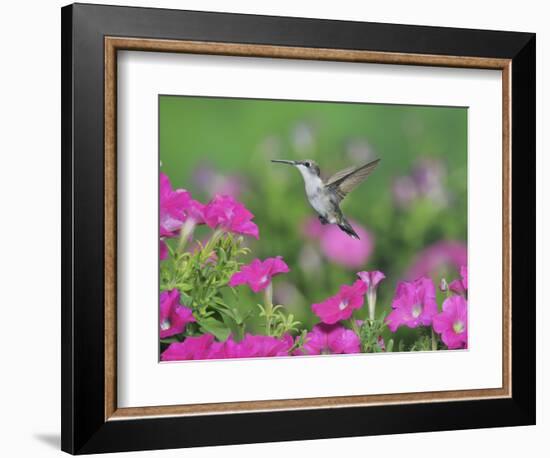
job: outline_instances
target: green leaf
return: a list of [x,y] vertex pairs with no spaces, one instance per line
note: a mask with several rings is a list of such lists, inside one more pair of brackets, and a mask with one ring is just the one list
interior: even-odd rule
[[224,322],[231,332],[236,340],[241,340],[243,336],[243,327],[238,325],[241,324],[237,322],[233,319],[226,315],[222,315],[223,322]]
[[211,317],[207,317],[198,321],[199,326],[204,332],[213,334],[217,339],[221,341],[225,341],[229,337],[231,330],[223,323]]
[[169,344],[177,342],[181,342],[179,341],[181,340],[174,336],[172,337],[171,337],[160,339],[161,344],[162,343]]

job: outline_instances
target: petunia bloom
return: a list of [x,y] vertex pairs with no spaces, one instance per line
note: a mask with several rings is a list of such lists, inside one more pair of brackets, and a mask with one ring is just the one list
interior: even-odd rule
[[367,299],[369,311],[369,316],[370,320],[375,320],[375,309],[377,294],[377,286],[382,280],[386,278],[382,272],[378,271],[363,271],[356,274],[365,284],[367,288]]
[[290,271],[287,265],[283,260],[281,256],[273,258],[268,258],[262,262],[261,260],[256,259],[249,264],[242,266],[240,271],[233,274],[229,282],[229,286],[233,287],[238,285],[247,284],[256,293],[264,289],[270,284],[273,277],[281,273],[286,273]]
[[449,285],[449,289],[454,292],[461,295],[465,295],[467,291],[468,287],[468,274],[466,266],[460,266],[460,273],[461,279],[457,279],[452,281]]
[[435,287],[432,280],[427,277],[422,277],[412,282],[399,282],[391,305],[393,310],[386,318],[386,322],[390,330],[394,333],[400,326],[405,325],[410,328],[415,328],[422,325],[427,326],[431,324],[433,316],[438,312],[436,297]]
[[211,347],[214,342],[214,336],[210,334],[206,334],[196,337],[188,337],[182,342],[171,343],[166,350],[161,355],[161,361],[199,360],[207,359],[211,349]]
[[313,304],[312,307],[313,312],[319,316],[322,322],[329,324],[333,324],[341,320],[349,319],[352,316],[353,310],[358,309],[364,304],[364,295],[367,289],[365,284],[362,280],[358,280],[351,286],[347,285],[343,285],[338,293],[322,302]]
[[173,190],[172,186],[169,179],[165,174],[160,173],[160,209],[159,213],[160,225],[160,237],[171,237],[176,235],[186,218],[184,211],[191,198],[190,193],[182,189]]
[[377,271],[362,271],[357,273],[357,275],[365,284],[369,290],[377,288],[377,286],[382,280],[386,278],[383,272]]
[[293,338],[287,334],[280,338],[272,337],[274,336],[252,335],[247,333],[243,339],[239,342],[234,341],[231,336],[225,343],[224,348],[224,358],[240,358],[263,357],[287,356],[289,351],[294,343]]
[[220,228],[227,231],[259,238],[259,231],[257,225],[251,221],[254,216],[243,204],[235,200],[233,197],[225,195],[218,195],[205,206],[203,214],[205,223],[212,228]]
[[160,238],[159,245],[159,254],[160,260],[164,260],[168,258],[168,248],[165,241],[161,239]]
[[355,221],[349,221],[359,236],[359,240],[350,237],[344,233],[335,225],[321,225],[317,218],[312,218],[304,224],[304,235],[309,238],[318,239],[321,250],[326,258],[335,263],[350,269],[362,267],[368,260],[374,248],[374,243],[372,235],[364,228]]
[[306,335],[305,343],[300,350],[295,354],[300,355],[338,354],[360,353],[360,340],[356,333],[338,324],[330,325],[319,323]]
[[270,336],[258,335],[252,335],[247,333],[241,341],[235,341],[231,335],[225,342],[217,342],[212,334],[207,334],[197,337],[187,337],[182,343],[173,343],[161,354],[161,361],[193,360],[212,359],[245,358],[264,357],[287,356],[294,343],[294,339],[288,334],[286,334],[280,338]]
[[191,234],[196,224],[204,224],[204,210],[205,206],[201,203],[191,198],[191,194],[187,191],[183,189],[173,189],[169,179],[165,174],[160,173],[160,237],[172,237],[177,236],[184,223],[187,223],[185,229]]
[[174,290],[161,292],[160,297],[160,338],[166,338],[183,332],[187,323],[194,322],[195,319],[190,308],[180,305],[180,294],[178,289],[172,289]]
[[433,327],[434,331],[441,335],[442,340],[449,349],[456,349],[467,348],[468,335],[467,324],[467,302],[463,296],[451,296],[443,302],[442,312],[433,317]]

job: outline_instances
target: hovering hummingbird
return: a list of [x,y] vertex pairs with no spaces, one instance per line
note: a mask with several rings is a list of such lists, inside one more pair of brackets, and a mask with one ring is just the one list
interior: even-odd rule
[[277,160],[273,159],[272,162],[292,165],[296,167],[302,175],[304,180],[306,193],[309,203],[318,214],[319,219],[323,225],[330,224],[337,224],[340,229],[353,238],[359,239],[359,237],[351,225],[344,216],[340,208],[340,203],[345,197],[350,192],[365,179],[374,169],[380,161],[380,158],[361,166],[354,166],[341,170],[333,175],[324,182],[320,175],[320,169],[316,162],[312,160],[293,161],[291,160]]

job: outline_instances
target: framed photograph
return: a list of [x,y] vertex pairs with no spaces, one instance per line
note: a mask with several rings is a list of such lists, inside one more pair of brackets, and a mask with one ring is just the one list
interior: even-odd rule
[[62,300],[62,449],[77,454],[535,424],[535,34],[524,33],[76,4],[62,8]]

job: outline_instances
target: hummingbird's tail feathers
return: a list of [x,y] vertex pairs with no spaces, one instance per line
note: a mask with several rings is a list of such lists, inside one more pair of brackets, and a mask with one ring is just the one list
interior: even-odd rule
[[347,220],[343,219],[338,225],[340,229],[351,237],[358,240],[360,239],[359,237],[351,225]]

